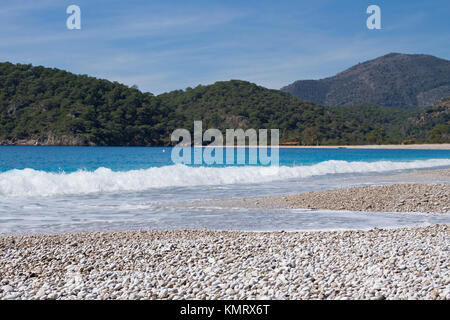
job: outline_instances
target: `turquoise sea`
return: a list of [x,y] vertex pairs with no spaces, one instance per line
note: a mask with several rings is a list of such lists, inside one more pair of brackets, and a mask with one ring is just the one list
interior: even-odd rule
[[271,195],[304,192],[335,187],[376,183],[392,183],[412,181],[394,181],[388,177],[394,174],[418,170],[440,168],[450,168],[450,150],[308,149],[283,148],[279,150],[279,166],[241,165],[234,163],[226,165],[186,165],[174,164],[171,160],[172,148],[156,147],[68,147],[0,146],[0,233],[29,233],[133,229],[137,228],[166,229],[202,228],[252,230],[322,230],[426,224],[449,219],[446,215],[442,216],[411,214],[392,214],[378,215],[358,213],[314,212],[303,210],[255,210],[190,207],[186,202],[210,199]]

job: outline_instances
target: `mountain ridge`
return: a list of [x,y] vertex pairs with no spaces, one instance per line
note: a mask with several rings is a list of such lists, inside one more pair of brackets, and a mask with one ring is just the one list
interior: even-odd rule
[[371,103],[384,106],[411,109],[423,108],[434,104],[450,95],[450,61],[425,54],[412,54],[390,53],[378,58],[360,63],[340,72],[333,76],[317,80],[298,80],[287,86],[281,88],[281,90],[303,99],[319,104],[330,106],[349,105],[357,105],[365,103]]

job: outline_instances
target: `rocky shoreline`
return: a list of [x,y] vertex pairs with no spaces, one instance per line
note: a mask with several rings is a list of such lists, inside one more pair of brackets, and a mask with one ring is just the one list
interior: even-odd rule
[[14,236],[0,238],[0,299],[450,299],[450,279],[449,264],[450,230],[447,225],[417,228],[385,230],[318,232],[274,232],[264,233],[209,231],[141,231],[133,232]]
[[333,210],[367,211],[376,212],[412,212],[435,213],[450,213],[450,183],[442,184],[401,184],[385,186],[371,186],[350,188],[303,194],[285,197],[289,207],[294,208],[326,209]]
[[410,212],[433,213],[450,213],[450,183],[432,183],[428,184],[400,184],[343,188],[290,195],[262,197],[229,199],[206,201],[201,206],[224,207],[257,208],[271,209],[282,208],[294,208],[334,210],[360,211],[379,212]]

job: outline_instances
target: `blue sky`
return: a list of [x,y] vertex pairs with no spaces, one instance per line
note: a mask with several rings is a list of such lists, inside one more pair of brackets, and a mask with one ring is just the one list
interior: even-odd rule
[[[133,0],[124,1],[106,0],[0,0],[0,61],[7,61],[60,68],[79,74],[86,74],[131,85],[136,84],[141,89],[155,94],[222,80],[238,79],[247,80],[269,88],[279,88],[299,79],[317,79],[333,75],[353,65],[392,52],[430,54],[450,60],[450,0],[419,1],[415,0],[364,1],[360,0],[271,1],[259,0],[185,1]],[[66,8],[73,3],[81,7],[82,14],[82,30],[68,30],[66,26]],[[371,3],[381,7],[382,30],[370,30],[366,29],[366,9]]]

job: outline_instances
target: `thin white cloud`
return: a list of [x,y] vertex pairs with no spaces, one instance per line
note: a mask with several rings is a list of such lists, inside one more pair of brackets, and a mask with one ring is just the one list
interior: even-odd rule
[[25,13],[33,10],[42,9],[53,6],[61,2],[57,0],[23,0],[19,1],[15,0],[2,0],[0,7],[0,16],[6,17],[10,18],[14,16],[22,15]]
[[47,26],[33,27],[27,24],[14,24],[14,32],[11,32],[10,27],[11,22],[5,21],[0,24],[0,33],[4,42],[11,46],[40,44],[65,41],[84,40],[105,41],[135,39],[139,37],[166,36],[180,36],[184,34],[194,34],[199,32],[203,32],[211,28],[229,23],[238,18],[243,18],[243,13],[227,12],[211,12],[207,13],[199,13],[195,15],[186,16],[182,15],[176,16],[150,16],[144,15],[136,16],[128,14],[119,17],[109,18],[98,23],[91,22],[83,24],[82,30],[76,31],[68,31],[63,26],[57,31],[53,28]]

